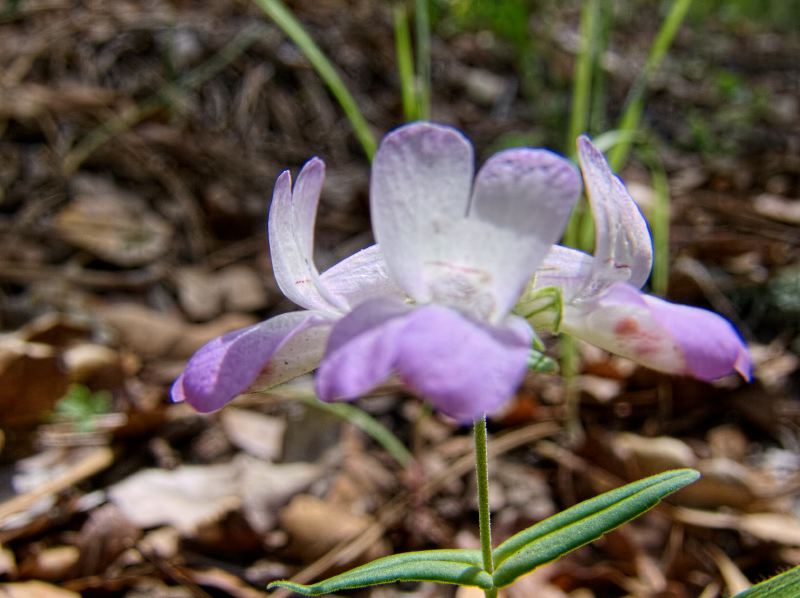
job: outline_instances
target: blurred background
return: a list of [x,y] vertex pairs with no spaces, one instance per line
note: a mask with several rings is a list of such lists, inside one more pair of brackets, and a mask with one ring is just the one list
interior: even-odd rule
[[[506,597],[728,596],[800,560],[800,3],[777,0],[612,1],[452,0],[397,2],[326,0],[271,1],[4,0],[0,5],[0,474],[0,587],[12,596],[264,596],[266,582],[296,574],[310,582],[376,555],[425,548],[478,545],[474,493],[469,434],[394,388],[357,402],[381,427],[368,429],[353,412],[315,406],[309,379],[273,393],[247,395],[219,413],[204,417],[168,401],[168,387],[195,349],[220,334],[292,308],[272,279],[265,230],[273,183],[280,172],[319,155],[328,165],[317,226],[317,264],[320,271],[372,242],[368,209],[370,142],[413,117],[456,125],[473,140],[480,161],[505,146],[542,145],[570,156],[578,132],[600,139],[652,225],[658,259],[650,291],[714,310],[731,320],[749,343],[755,365],[753,384],[728,379],[713,385],[662,376],[590,347],[568,345],[568,378],[532,374],[511,406],[489,422],[497,447],[491,467],[496,540],[615,485],[674,467],[698,467],[705,478],[641,519],[517,582]],[[354,596],[474,596],[470,591],[409,583],[350,594]],[[297,25],[314,41],[349,92],[355,109],[346,107],[297,33]],[[591,251],[591,237],[578,217],[568,241]],[[410,466],[392,446],[398,439],[415,458]],[[565,348],[547,340],[554,359]]]

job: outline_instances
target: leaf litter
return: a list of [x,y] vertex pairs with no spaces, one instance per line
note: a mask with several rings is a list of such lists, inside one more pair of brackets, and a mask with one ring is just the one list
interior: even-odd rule
[[[21,3],[0,22],[0,131],[0,425],[3,433],[0,512],[0,594],[12,596],[263,596],[265,583],[284,576],[309,581],[384,552],[476,544],[470,445],[463,431],[386,390],[358,404],[399,437],[416,457],[405,470],[356,427],[282,394],[248,395],[220,414],[202,417],[166,400],[168,385],[191,353],[209,339],[287,309],[272,281],[263,230],[269,191],[279,171],[317,153],[333,164],[318,225],[319,264],[329,264],[369,243],[367,166],[337,107],[296,49],[253,7],[227,0],[204,6],[182,3]],[[654,131],[673,193],[670,298],[711,306],[743,324],[755,357],[755,384],[748,387],[667,379],[585,346],[579,386],[584,440],[571,443],[562,431],[566,411],[561,380],[531,376],[513,406],[493,420],[493,509],[498,542],[538,519],[617,484],[670,467],[697,466],[704,478],[637,522],[532,573],[507,590],[507,596],[713,596],[736,591],[800,560],[800,452],[798,395],[800,354],[798,204],[796,56],[800,46],[796,36],[748,27],[733,31],[718,23],[710,30],[687,27],[648,102],[648,126]],[[561,129],[543,126],[565,100],[574,50],[575,13],[567,6],[530,25],[547,71],[533,101],[515,74],[514,49],[495,33],[444,23],[433,50],[435,118],[460,125],[487,156],[513,132],[532,132],[538,143],[558,148]],[[380,3],[333,2],[293,2],[298,16],[339,67],[376,130],[388,130],[401,119],[389,11]],[[622,23],[607,58],[610,98],[623,98],[658,22],[633,25]],[[373,589],[359,596],[441,596],[440,587],[422,585]],[[648,173],[635,161],[625,173],[644,202],[653,195]],[[108,401],[66,404],[76,383]],[[748,86],[770,99],[762,112],[743,102]],[[730,54],[730,46],[741,42],[754,51]],[[724,121],[720,106],[739,111]],[[697,68],[716,75],[695,81]]]

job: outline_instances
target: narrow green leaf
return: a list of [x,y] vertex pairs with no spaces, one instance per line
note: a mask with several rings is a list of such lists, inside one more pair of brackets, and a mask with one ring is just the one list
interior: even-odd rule
[[345,420],[356,426],[370,436],[384,448],[401,466],[406,467],[413,461],[413,456],[396,435],[392,431],[366,412],[356,406],[346,403],[327,403],[320,400],[315,396],[304,395],[299,398],[311,407],[330,413]]
[[414,71],[414,62],[406,4],[400,3],[394,6],[393,10],[396,58],[397,68],[401,86],[401,91],[404,119],[407,123],[418,120],[419,108],[417,94],[417,86]]
[[[619,122],[618,129],[634,133],[638,130],[644,108],[644,95],[651,76],[656,71],[670,46],[693,0],[674,0],[666,17],[662,23],[650,50],[644,68],[629,93],[625,108]],[[610,152],[609,160],[612,170],[619,171],[625,163],[630,151],[633,136],[616,147]]]
[[429,0],[415,0],[415,15],[417,71],[418,82],[417,95],[418,104],[417,115],[420,120],[430,120],[431,72],[431,48],[430,9]]
[[285,581],[272,582],[267,588],[283,587],[304,595],[315,596],[333,592],[401,581],[422,581],[478,587],[484,589],[493,588],[491,576],[482,569],[482,556],[479,550],[453,550],[424,551],[403,553],[381,558],[341,574],[311,585],[306,585]]
[[598,538],[609,531],[640,515],[654,506],[664,497],[698,479],[700,474],[690,468],[670,471],[635,482],[580,503],[513,536],[496,548],[493,554],[496,566],[494,581],[496,587],[503,587],[510,584],[518,577],[577,548]]
[[372,160],[377,147],[377,143],[364,116],[355,100],[336,69],[327,57],[287,7],[279,0],[255,0],[255,2],[284,32],[297,45],[326,84],[344,111],[367,157]]
[[797,596],[800,585],[800,566],[797,566],[776,576],[770,578],[742,592],[736,594],[734,598],[793,598]]

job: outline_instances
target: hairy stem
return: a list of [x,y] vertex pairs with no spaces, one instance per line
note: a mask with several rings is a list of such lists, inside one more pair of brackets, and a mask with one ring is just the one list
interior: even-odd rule
[[[475,453],[476,461],[480,538],[484,569],[490,574],[494,574],[494,566],[492,552],[491,532],[488,487],[488,449],[486,423],[485,415],[475,420],[474,427]],[[487,598],[497,598],[497,589],[484,590]]]

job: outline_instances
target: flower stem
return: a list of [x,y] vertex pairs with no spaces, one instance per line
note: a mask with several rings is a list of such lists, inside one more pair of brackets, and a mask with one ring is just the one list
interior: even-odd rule
[[[492,552],[491,532],[488,487],[488,450],[486,420],[485,415],[475,420],[474,427],[475,454],[476,460],[480,536],[484,570],[491,575],[494,571]],[[486,598],[497,598],[497,589],[487,589],[485,593]]]

